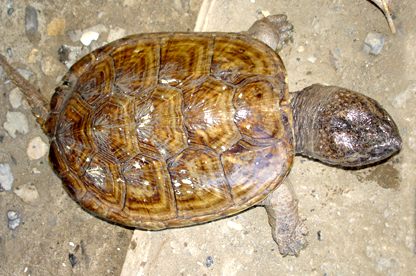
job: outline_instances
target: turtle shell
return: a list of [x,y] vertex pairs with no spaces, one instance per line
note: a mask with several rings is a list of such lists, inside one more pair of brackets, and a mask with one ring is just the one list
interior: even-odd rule
[[66,190],[83,208],[100,217],[119,224],[146,229],[159,229],[184,226],[210,221],[237,213],[258,203],[274,190],[285,177],[291,167],[294,153],[293,146],[292,116],[284,66],[279,56],[265,44],[241,34],[219,33],[157,33],[130,36],[109,44],[90,53],[73,65],[54,94],[47,126],[51,140],[50,159],[56,173],[62,179]]

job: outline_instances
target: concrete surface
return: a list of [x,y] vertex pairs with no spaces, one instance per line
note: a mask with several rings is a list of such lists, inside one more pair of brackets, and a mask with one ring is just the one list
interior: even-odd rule
[[[416,143],[416,61],[416,2],[409,0],[395,1],[394,6],[398,31],[393,37],[381,12],[366,0],[281,0],[277,1],[255,0],[211,1],[202,26],[203,30],[230,31],[243,31],[262,13],[286,13],[296,29],[293,43],[280,52],[289,72],[289,84],[292,91],[316,82],[341,85],[362,92],[378,100],[395,119],[400,129],[404,143],[402,152],[379,166],[360,170],[342,170],[317,163],[303,158],[296,158],[290,178],[300,201],[299,207],[309,229],[309,246],[297,257],[281,257],[272,239],[264,208],[255,208],[233,217],[194,227],[156,232],[136,231],[136,241],[129,243],[133,231],[106,223],[83,212],[64,192],[58,178],[54,176],[45,157],[30,161],[25,151],[29,141],[38,135],[46,142],[25,104],[15,109],[9,103],[9,93],[14,87],[4,82],[0,72],[0,125],[5,122],[7,111],[21,111],[29,120],[29,132],[13,139],[0,127],[0,163],[10,164],[14,179],[12,190],[0,192],[0,275],[120,275],[127,248],[137,251],[137,275],[404,275],[412,275],[416,269],[415,221],[416,195],[415,185]],[[7,15],[6,1],[1,2],[0,17],[1,52],[5,54],[8,47],[12,48],[14,64],[19,68],[30,70],[34,75],[31,80],[37,82],[47,97],[53,93],[53,88],[66,69],[58,60],[57,51],[62,44],[81,46],[80,42],[72,42],[67,31],[80,30],[102,24],[109,30],[124,28],[127,34],[148,31],[192,30],[201,1],[119,1],[78,1],[30,2],[39,12],[39,30],[41,37],[39,42],[30,42],[24,32],[24,9],[28,2],[15,0],[13,15]],[[385,35],[385,46],[378,57],[363,52],[363,42],[368,32],[379,32]],[[40,196],[26,204],[17,194],[14,189],[32,183]],[[55,35],[46,28],[54,18],[65,19],[64,34]],[[9,210],[18,211],[22,221],[14,231],[7,228],[7,214]],[[105,43],[108,33],[103,32],[98,43]]]

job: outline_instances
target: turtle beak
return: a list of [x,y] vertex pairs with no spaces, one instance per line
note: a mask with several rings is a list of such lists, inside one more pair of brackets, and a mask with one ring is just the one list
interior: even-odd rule
[[363,161],[364,164],[369,164],[378,162],[386,159],[392,156],[400,151],[402,147],[402,140],[397,126],[389,114],[377,104],[374,108],[378,108],[378,112],[383,115],[377,119],[373,118],[371,127],[369,128],[368,133],[362,132],[364,136],[367,135],[366,140],[369,146],[367,150],[367,161]]
[[392,156],[400,151],[402,147],[402,140],[400,136],[398,131],[394,131],[394,132],[388,134],[384,142],[379,143],[379,145],[376,145],[370,152],[370,156],[378,156],[378,160],[383,160]]

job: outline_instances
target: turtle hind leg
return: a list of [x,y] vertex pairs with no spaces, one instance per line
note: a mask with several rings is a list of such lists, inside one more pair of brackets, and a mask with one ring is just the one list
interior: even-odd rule
[[31,108],[33,115],[35,116],[37,121],[43,129],[45,127],[45,123],[48,116],[48,105],[46,100],[37,88],[28,81],[15,69],[9,64],[4,56],[0,54],[0,65],[4,70],[9,79],[22,91],[26,98]]
[[283,256],[290,255],[299,255],[300,251],[307,245],[306,236],[308,232],[305,225],[298,215],[298,203],[293,190],[289,183],[283,182],[262,204],[266,209],[268,216],[269,223],[272,229],[272,234],[273,238],[278,245],[279,251]]
[[248,29],[248,34],[254,38],[261,41],[267,45],[274,50],[278,51],[282,49],[284,45],[291,41],[292,41],[293,31],[293,25],[287,20],[287,16],[282,14],[278,14],[276,15],[271,15],[258,20]]

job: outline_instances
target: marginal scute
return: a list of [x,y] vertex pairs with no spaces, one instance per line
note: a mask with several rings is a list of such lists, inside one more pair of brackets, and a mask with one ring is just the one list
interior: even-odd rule
[[277,55],[266,45],[254,39],[238,34],[234,34],[229,36],[217,36],[215,39],[214,53],[211,68],[211,72],[215,77],[231,83],[236,84],[249,77],[254,76],[275,76],[284,69],[283,63]]
[[217,154],[213,151],[205,147],[197,148],[190,147],[177,156],[169,162],[168,168],[171,178],[177,204],[178,215],[188,217],[211,214],[225,209],[233,203],[229,192],[229,188],[223,173],[221,164]]
[[114,68],[114,64],[112,58],[107,55],[102,55],[99,59],[94,62],[79,78],[77,83],[74,89],[87,103],[91,105],[95,105],[99,100],[101,100],[111,93],[115,75]]
[[84,172],[86,163],[93,153],[96,152],[96,147],[91,135],[90,134],[91,128],[89,122],[91,116],[92,110],[79,96],[75,95],[69,101],[62,113],[61,119],[58,125],[56,133],[56,142],[62,154],[73,171]]
[[86,186],[89,191],[93,191],[97,198],[109,205],[115,205],[121,208],[124,204],[125,187],[126,185],[125,181],[119,171],[119,167],[114,161],[103,155],[98,153],[91,157],[88,165],[86,166],[85,173],[77,175]]
[[140,41],[134,40],[126,43],[115,49],[110,54],[114,62],[115,70],[115,85],[124,93],[131,95],[136,95],[147,89],[156,86],[159,69],[159,60],[160,46],[157,40],[153,39],[144,39]]
[[270,192],[274,190],[281,181],[285,177],[292,162],[292,155],[290,145],[283,141],[277,143],[273,145],[261,147],[252,145],[241,140],[239,143],[221,155],[222,163],[224,168],[224,172],[230,186],[232,195],[236,204],[251,204],[259,201],[265,198]]
[[182,85],[186,81],[191,81],[200,77],[208,75],[210,70],[210,62],[212,54],[212,46],[211,46],[213,39],[211,36],[205,36],[203,35],[191,37],[188,35],[179,34],[162,38],[161,55],[161,60],[159,76],[159,82],[163,84],[168,84],[174,86]]
[[58,145],[56,141],[52,141],[50,145],[49,156],[50,163],[51,163],[55,171],[60,176],[65,174],[69,171],[69,167],[65,159],[63,158],[63,154],[60,150]]
[[74,64],[71,67],[69,71],[69,75],[73,75],[77,77],[80,77],[87,69],[89,72],[91,64],[94,64],[96,57],[93,52],[84,56]]
[[65,184],[66,182],[66,185],[64,185],[64,188],[70,196],[73,199],[78,202],[80,202],[88,191],[87,192],[87,188],[77,175],[72,172],[67,172],[62,174],[60,177]]
[[134,219],[136,218],[145,221],[152,221],[153,216],[157,216],[162,220],[173,219],[176,215],[176,209],[173,190],[165,162],[160,160],[155,159],[139,154],[124,164],[122,172],[127,184],[126,197],[126,206],[125,211]]

